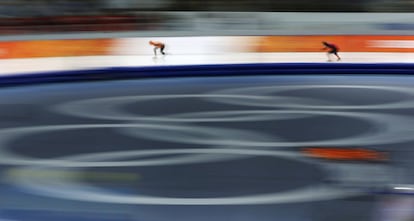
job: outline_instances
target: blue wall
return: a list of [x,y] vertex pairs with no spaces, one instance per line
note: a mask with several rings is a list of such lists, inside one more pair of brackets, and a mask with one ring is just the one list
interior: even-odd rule
[[0,77],[0,86],[13,86],[33,84],[47,83],[87,81],[106,80],[132,79],[143,78],[176,77],[221,76],[284,75],[363,75],[409,75],[414,74],[414,63],[268,63],[264,64],[232,64],[210,65],[193,65],[171,66],[130,67],[116,67],[88,70],[66,71],[24,74]]

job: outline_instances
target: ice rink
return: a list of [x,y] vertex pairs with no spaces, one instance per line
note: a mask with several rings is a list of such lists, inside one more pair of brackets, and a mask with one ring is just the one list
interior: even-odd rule
[[[302,221],[352,220],[357,221],[412,220],[413,193],[414,143],[414,83],[411,75],[399,75],[378,66],[373,74],[342,75],[333,73],[310,75],[303,74],[287,75],[265,75],[239,76],[127,79],[120,80],[119,72],[114,73],[115,78],[93,81],[75,81],[72,77],[66,82],[0,88],[0,221],[37,221],[41,220],[82,221],[267,221],[281,220]],[[22,75],[24,80],[31,79],[25,74],[50,72],[53,77],[65,70],[82,70],[111,67],[167,66],[184,65],[267,63],[328,63],[325,52],[313,53],[258,53],[172,54],[154,56],[150,53],[110,56],[65,57],[1,60],[1,76]],[[342,151],[375,150],[367,153],[389,153],[390,159],[345,161],[320,159],[306,154],[310,147]],[[343,63],[414,63],[414,53],[340,53]],[[387,72],[386,76],[376,75],[378,70]],[[79,75],[85,78],[87,71],[79,71]]]

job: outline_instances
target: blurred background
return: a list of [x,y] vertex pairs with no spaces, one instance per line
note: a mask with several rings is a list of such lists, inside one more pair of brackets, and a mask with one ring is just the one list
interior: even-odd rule
[[179,0],[3,0],[1,3],[1,17],[8,17],[54,16],[71,15],[90,15],[120,13],[131,13],[150,10],[153,11],[256,11],[279,12],[413,12],[414,1],[410,0],[334,0],[330,1],[316,0],[280,0],[276,1],[270,0],[230,0],[226,1],[216,0],[211,0],[207,1],[201,0],[191,0],[187,1]]
[[[0,5],[0,34],[11,34],[80,31],[109,31],[164,30],[189,29],[194,25],[190,21],[197,21],[201,24],[210,26],[220,24],[220,20],[233,20],[232,25],[237,21],[247,29],[252,30],[263,28],[263,26],[278,28],[278,25],[271,26],[272,19],[277,24],[281,20],[273,17],[268,18],[254,14],[231,15],[231,12],[293,12],[298,16],[296,12],[332,12],[336,13],[343,12],[365,13],[414,12],[414,0],[334,0],[330,1],[314,0],[280,0],[276,1],[270,0],[230,0],[226,1],[218,0],[193,0],[189,1],[177,0],[1,0]],[[353,18],[332,15],[325,18],[330,21],[339,19],[348,20]],[[304,21],[312,19],[312,15],[300,16],[297,20]],[[230,14],[226,19],[226,11]],[[384,16],[377,16],[381,20]],[[412,25],[408,27],[412,30]]]

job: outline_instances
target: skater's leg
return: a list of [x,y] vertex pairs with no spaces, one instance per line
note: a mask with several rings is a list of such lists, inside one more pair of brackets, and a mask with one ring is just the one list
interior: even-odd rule
[[341,59],[341,58],[338,54],[337,56],[337,60],[340,61]]
[[336,52],[333,54],[337,57],[337,61],[341,60],[341,59],[337,52]]
[[165,46],[164,46],[160,48],[161,53],[164,55],[165,55],[164,50]]
[[328,62],[332,61],[331,58],[331,53],[328,52],[327,54],[328,60],[327,59]]

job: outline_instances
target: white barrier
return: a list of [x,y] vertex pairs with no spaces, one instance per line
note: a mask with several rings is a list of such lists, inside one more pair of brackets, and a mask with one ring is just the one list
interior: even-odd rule
[[[222,64],[261,63],[289,63],[326,62],[327,58],[325,53],[321,52],[319,53],[230,53],[203,55],[188,54],[160,56],[153,56],[150,52],[146,55],[102,56],[57,57],[53,58],[37,58],[15,59],[0,59],[0,75],[9,75],[35,73],[71,70],[82,70],[113,67],[129,67],[152,66],[187,65]],[[339,63],[414,63],[414,53],[352,53],[341,53],[342,59]]]

